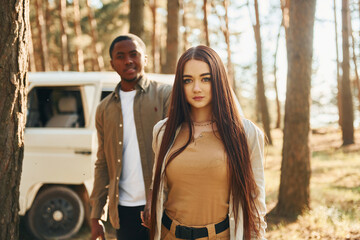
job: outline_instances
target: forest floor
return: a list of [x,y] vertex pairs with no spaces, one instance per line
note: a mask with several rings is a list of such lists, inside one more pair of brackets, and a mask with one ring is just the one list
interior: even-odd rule
[[[310,203],[310,209],[295,220],[290,220],[267,218],[268,226],[266,236],[268,240],[289,240],[318,239],[341,240],[360,240],[360,129],[356,133],[356,144],[345,147],[341,147],[342,141],[341,131],[336,128],[329,127],[320,129],[313,130],[310,138],[312,152],[311,167],[312,171],[310,189],[311,198]],[[265,147],[265,159],[266,201],[268,212],[276,206],[280,179],[280,175],[282,143],[282,130],[273,130],[272,134],[274,145]],[[90,231],[88,226],[84,224],[79,233],[71,239],[74,240],[84,240],[90,239]],[[23,225],[23,219],[20,228],[20,240],[30,240]],[[108,229],[107,240],[114,240],[114,233],[108,223],[105,227]]]
[[[268,218],[267,238],[277,240],[313,239],[350,240],[360,240],[360,131],[355,131],[356,144],[345,147],[341,147],[342,143],[342,134],[339,129],[329,127],[320,129],[313,130],[310,138],[312,154],[311,163],[310,208],[306,213],[299,217],[294,221],[279,220]],[[272,134],[274,141],[273,146],[266,147],[265,177],[266,181],[266,200],[268,212],[275,207],[277,202],[280,179],[280,175],[282,143],[282,131],[273,129]]]

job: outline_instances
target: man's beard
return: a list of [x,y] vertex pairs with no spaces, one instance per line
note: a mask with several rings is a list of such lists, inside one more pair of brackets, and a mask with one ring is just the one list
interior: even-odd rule
[[138,76],[134,77],[136,78],[131,79],[127,79],[123,78],[122,80],[128,82],[133,82],[137,80],[138,78]]

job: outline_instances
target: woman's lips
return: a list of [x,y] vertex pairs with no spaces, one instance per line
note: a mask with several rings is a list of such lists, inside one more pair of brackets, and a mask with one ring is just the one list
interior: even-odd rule
[[200,96],[196,96],[192,98],[196,101],[199,101],[203,99],[205,97]]

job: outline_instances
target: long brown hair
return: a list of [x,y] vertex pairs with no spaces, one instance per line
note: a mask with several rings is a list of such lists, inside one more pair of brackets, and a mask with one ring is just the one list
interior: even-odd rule
[[213,119],[216,123],[219,134],[226,150],[228,160],[227,162],[229,175],[230,189],[232,195],[234,216],[236,223],[239,215],[238,207],[240,203],[242,207],[244,220],[243,223],[245,240],[250,239],[252,234],[258,235],[260,222],[259,214],[255,204],[255,199],[258,193],[251,166],[250,155],[246,136],[243,125],[234,101],[225,67],[217,53],[209,47],[200,45],[189,49],[181,56],[177,64],[175,79],[173,87],[171,100],[168,117],[156,162],[156,169],[154,178],[151,208],[151,222],[150,233],[151,239],[154,239],[156,224],[156,208],[161,178],[161,170],[165,156],[174,140],[176,129],[183,123],[188,124],[190,132],[188,141],[183,147],[170,156],[167,164],[176,156],[184,150],[191,141],[192,133],[192,123],[190,115],[190,107],[186,100],[183,85],[183,73],[186,62],[192,59],[199,60],[207,63],[210,69],[212,89],[212,109]]

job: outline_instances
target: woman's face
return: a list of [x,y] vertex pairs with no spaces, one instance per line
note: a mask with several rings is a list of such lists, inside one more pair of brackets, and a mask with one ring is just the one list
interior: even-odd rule
[[186,100],[190,105],[192,109],[203,109],[207,108],[207,109],[211,110],[212,97],[212,93],[211,89],[212,83],[211,84],[212,78],[210,73],[210,69],[208,64],[202,61],[192,59],[185,63],[183,75],[183,84]]

